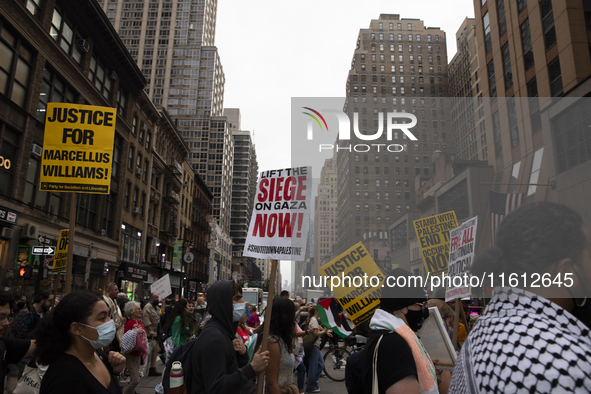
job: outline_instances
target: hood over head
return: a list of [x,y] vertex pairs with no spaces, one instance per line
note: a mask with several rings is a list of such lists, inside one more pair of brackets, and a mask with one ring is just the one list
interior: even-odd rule
[[215,327],[227,334],[232,339],[234,339],[238,326],[238,322],[233,322],[233,306],[234,280],[223,280],[212,283],[207,292],[209,312],[213,318],[206,324],[204,328]]

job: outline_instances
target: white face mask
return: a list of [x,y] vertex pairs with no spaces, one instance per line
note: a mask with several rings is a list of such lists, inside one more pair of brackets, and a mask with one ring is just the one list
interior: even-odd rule
[[97,340],[91,340],[81,335],[84,339],[88,340],[95,349],[99,349],[108,345],[111,344],[115,337],[116,332],[116,328],[113,319],[96,327],[91,326],[81,323],[77,324],[96,329],[99,335]]
[[245,313],[245,303],[239,303],[237,304],[233,304],[233,322],[238,322],[242,317]]

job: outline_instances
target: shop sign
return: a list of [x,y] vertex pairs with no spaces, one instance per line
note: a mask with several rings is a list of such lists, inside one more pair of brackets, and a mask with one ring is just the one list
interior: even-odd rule
[[11,211],[6,208],[0,206],[0,221],[11,223],[13,224],[16,223],[18,217],[17,213]]

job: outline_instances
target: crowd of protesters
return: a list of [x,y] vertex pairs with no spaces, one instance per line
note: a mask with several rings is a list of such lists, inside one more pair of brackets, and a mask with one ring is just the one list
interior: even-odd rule
[[[268,337],[263,339],[265,313],[261,305],[248,305],[243,300],[241,286],[231,280],[214,282],[208,289],[207,298],[163,300],[154,292],[143,306],[122,294],[115,283],[108,284],[103,295],[87,291],[72,292],[58,300],[48,291],[40,291],[28,302],[27,295],[21,292],[0,291],[0,383],[11,394],[22,384],[35,384],[37,393],[93,393],[134,394],[141,376],[160,376],[157,360],[159,352],[164,363],[171,360],[175,350],[190,345],[190,367],[184,371],[187,393],[255,393],[259,373],[263,372],[265,393],[280,394],[318,393],[324,366],[321,350],[326,343],[336,344],[336,335],[319,321],[318,305],[298,298],[292,301],[286,291],[273,301]],[[411,287],[387,287],[382,290],[379,307],[368,322],[356,328],[355,332],[367,336],[367,343],[359,355],[359,393],[534,393],[591,392],[591,303],[587,299],[591,277],[591,242],[579,214],[564,206],[550,203],[526,204],[508,215],[499,227],[496,246],[478,257],[472,267],[472,273],[479,276],[482,272],[572,274],[572,285],[496,287],[484,314],[468,314],[467,325],[460,324],[454,336],[454,309],[457,304],[429,297],[424,289]],[[429,315],[429,307],[436,307],[450,338],[458,338],[452,346],[459,351],[453,371],[438,369],[439,361],[431,358],[420,338],[420,331]],[[397,268],[387,274],[396,277],[412,275],[407,271]],[[264,339],[268,340],[266,352],[261,345]]]

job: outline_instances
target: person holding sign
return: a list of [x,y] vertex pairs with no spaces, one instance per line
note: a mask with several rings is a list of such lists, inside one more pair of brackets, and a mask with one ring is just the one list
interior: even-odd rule
[[[544,202],[523,205],[505,217],[497,231],[495,248],[490,249],[474,262],[472,275],[495,275],[495,287],[491,301],[469,335],[456,362],[450,387],[452,393],[584,393],[591,392],[591,352],[589,283],[591,283],[591,243],[580,215],[566,206]],[[504,285],[500,281],[503,274],[505,279]]]
[[[252,361],[248,364],[249,356],[243,343],[239,346],[234,344],[235,336],[239,321],[245,312],[241,286],[230,280],[223,280],[212,283],[208,291],[209,311],[212,317],[203,329],[192,349],[191,359],[192,363],[190,371],[185,371],[185,376],[189,379],[186,383],[190,393],[220,394],[239,393],[248,383],[253,381],[257,373],[266,370],[269,359],[269,351],[261,352],[260,348],[253,356]],[[240,347],[240,351],[236,351],[236,347]]]
[[427,300],[427,294],[424,288],[413,287],[414,281],[410,281],[411,273],[401,268],[396,268],[388,275],[393,278],[395,286],[388,286],[383,289],[380,300],[380,307],[375,312],[370,322],[371,333],[368,339],[364,356],[363,371],[363,380],[366,393],[371,393],[375,381],[378,385],[377,390],[380,394],[438,393],[438,386],[439,374],[420,340],[415,333],[422,327],[423,321],[430,315],[424,304]]

